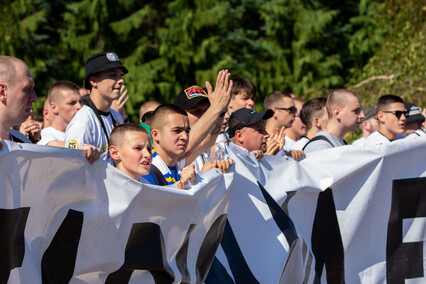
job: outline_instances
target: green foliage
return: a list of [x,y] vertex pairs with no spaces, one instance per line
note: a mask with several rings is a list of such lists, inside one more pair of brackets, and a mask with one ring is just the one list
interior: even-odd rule
[[[139,1],[133,0],[119,0],[114,2],[103,0],[54,1],[38,0],[3,1],[1,8],[2,16],[0,53],[20,57],[28,64],[36,81],[36,92],[43,97],[52,83],[57,80],[70,80],[82,85],[84,80],[84,62],[91,54],[105,50],[116,52],[130,72],[124,79],[130,97],[125,109],[132,120],[137,121],[138,108],[145,100],[156,100],[162,102],[172,102],[175,96],[182,88],[195,84],[204,86],[206,80],[214,83],[218,70],[229,69],[233,76],[245,76],[254,82],[260,92],[257,108],[261,108],[264,96],[275,90],[290,90],[306,99],[316,96],[325,95],[333,88],[354,86],[363,80],[379,75],[394,75],[394,80],[375,80],[353,89],[361,94],[364,103],[373,103],[377,95],[387,92],[394,92],[418,103],[424,95],[425,69],[425,47],[424,5],[415,0],[392,1],[366,0],[328,1],[312,0],[273,0],[269,1],[243,0],[220,1],[202,0]],[[42,100],[35,106],[38,111],[42,108]]]

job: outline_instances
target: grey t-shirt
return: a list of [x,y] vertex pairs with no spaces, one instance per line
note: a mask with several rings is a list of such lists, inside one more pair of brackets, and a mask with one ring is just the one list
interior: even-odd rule
[[[313,152],[327,149],[335,147],[342,146],[346,144],[343,139],[334,136],[327,132],[319,131],[306,146],[304,150],[305,153],[309,153]],[[328,139],[328,141],[320,139],[319,140],[311,141],[317,137],[318,136],[323,136]]]

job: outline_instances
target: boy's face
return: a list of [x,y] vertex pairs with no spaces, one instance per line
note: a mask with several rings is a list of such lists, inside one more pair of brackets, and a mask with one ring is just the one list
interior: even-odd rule
[[362,119],[364,118],[364,114],[362,111],[361,104],[359,98],[358,98],[354,96],[348,96],[347,100],[345,104],[341,109],[340,113],[339,118],[343,127],[348,131],[352,131],[358,129]]
[[395,115],[395,111],[399,111],[404,112],[405,108],[404,104],[399,102],[389,104],[385,111],[379,111],[377,115],[380,122],[380,131],[390,133],[395,139],[398,134],[404,133],[405,129],[405,122],[406,118],[403,113],[399,118]]
[[106,100],[111,101],[118,99],[120,95],[122,85],[124,84],[123,76],[124,72],[121,67],[99,72],[92,77],[91,78],[95,77],[96,87],[98,91]]
[[297,113],[291,127],[296,134],[301,137],[306,135],[307,131],[306,125],[304,124],[303,123],[300,118],[300,112],[302,108],[303,105],[304,104],[296,100],[295,105],[297,109]]
[[287,110],[279,109],[276,108],[285,108],[287,109],[295,106],[295,105],[292,99],[287,97],[283,97],[280,101],[276,103],[272,109],[274,110],[274,116],[277,120],[277,121],[280,126],[284,126],[286,128],[290,128],[293,124],[294,121],[296,117],[296,115]]
[[81,109],[80,99],[81,99],[80,95],[78,92],[70,90],[63,90],[62,93],[62,98],[56,105],[55,103],[55,108],[54,112],[58,112],[57,113],[61,118],[64,122],[69,123],[78,110]]
[[168,157],[162,157],[163,160],[171,160],[176,161],[180,157],[184,155],[188,145],[189,139],[189,132],[190,130],[188,117],[180,114],[168,114],[164,119],[166,120],[161,129],[153,129],[151,132],[153,139],[156,143],[155,147],[156,151],[160,153],[164,153]]
[[142,132],[138,131],[127,131],[123,138],[124,140],[119,148],[117,147],[120,159],[120,163],[117,163],[117,169],[118,169],[133,178],[138,180],[140,176],[149,174],[151,162],[152,161],[151,144],[150,139],[147,133]]
[[252,95],[248,94],[246,93],[248,92],[243,91],[232,97],[228,106],[228,111],[230,115],[233,112],[242,108],[245,108],[253,110],[254,109],[255,101]]

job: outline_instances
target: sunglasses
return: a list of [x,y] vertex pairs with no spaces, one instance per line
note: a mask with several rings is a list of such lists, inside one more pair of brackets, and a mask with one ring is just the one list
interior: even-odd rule
[[296,114],[297,112],[297,108],[293,106],[288,108],[276,107],[275,109],[288,111],[290,114]]
[[381,111],[384,113],[390,113],[394,114],[399,120],[401,117],[403,113],[406,118],[408,115],[408,111],[404,110],[405,111]]

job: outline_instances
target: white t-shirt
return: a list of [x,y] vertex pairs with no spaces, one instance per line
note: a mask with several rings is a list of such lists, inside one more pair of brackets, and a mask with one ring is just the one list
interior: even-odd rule
[[411,139],[416,138],[421,136],[425,136],[426,134],[425,132],[420,129],[417,129],[417,130],[406,137],[406,138],[410,138]]
[[304,136],[302,137],[293,145],[292,150],[302,150],[304,146],[308,143],[310,139]]
[[286,151],[290,152],[292,150],[293,146],[296,142],[296,141],[287,136],[285,136],[285,143],[283,149]]
[[43,128],[41,131],[41,140],[36,144],[41,145],[47,145],[49,142],[54,141],[64,142],[65,140],[65,132],[62,132],[52,127],[46,127],[48,128]]
[[10,140],[15,142],[22,143],[32,143],[27,136],[26,136],[22,133],[13,129],[10,129],[9,133],[10,137]]
[[360,137],[362,138],[357,139],[354,141],[353,141],[352,145],[363,148],[365,143],[366,138],[364,137]]
[[321,150],[329,149],[335,147],[344,146],[345,144],[344,140],[334,136],[331,134],[327,132],[319,131],[311,140],[318,136],[323,136],[328,139],[328,141],[320,139],[321,140],[310,141],[310,143],[305,147],[304,151],[305,153],[309,153]]
[[[114,163],[110,157],[108,149],[109,149],[108,140],[111,133],[114,127],[120,124],[123,124],[123,120],[120,114],[112,109],[107,113],[100,112],[100,116],[105,126],[108,137],[105,134],[101,124],[93,110],[87,106],[83,106],[75,115],[67,127],[65,134],[65,147],[70,148],[79,149],[81,145],[88,144],[92,145],[100,149],[102,159],[112,164]],[[111,116],[111,114],[116,122],[114,126]]]
[[365,141],[364,148],[370,148],[387,144],[391,143],[391,141],[385,136],[378,131],[375,131],[367,137]]

